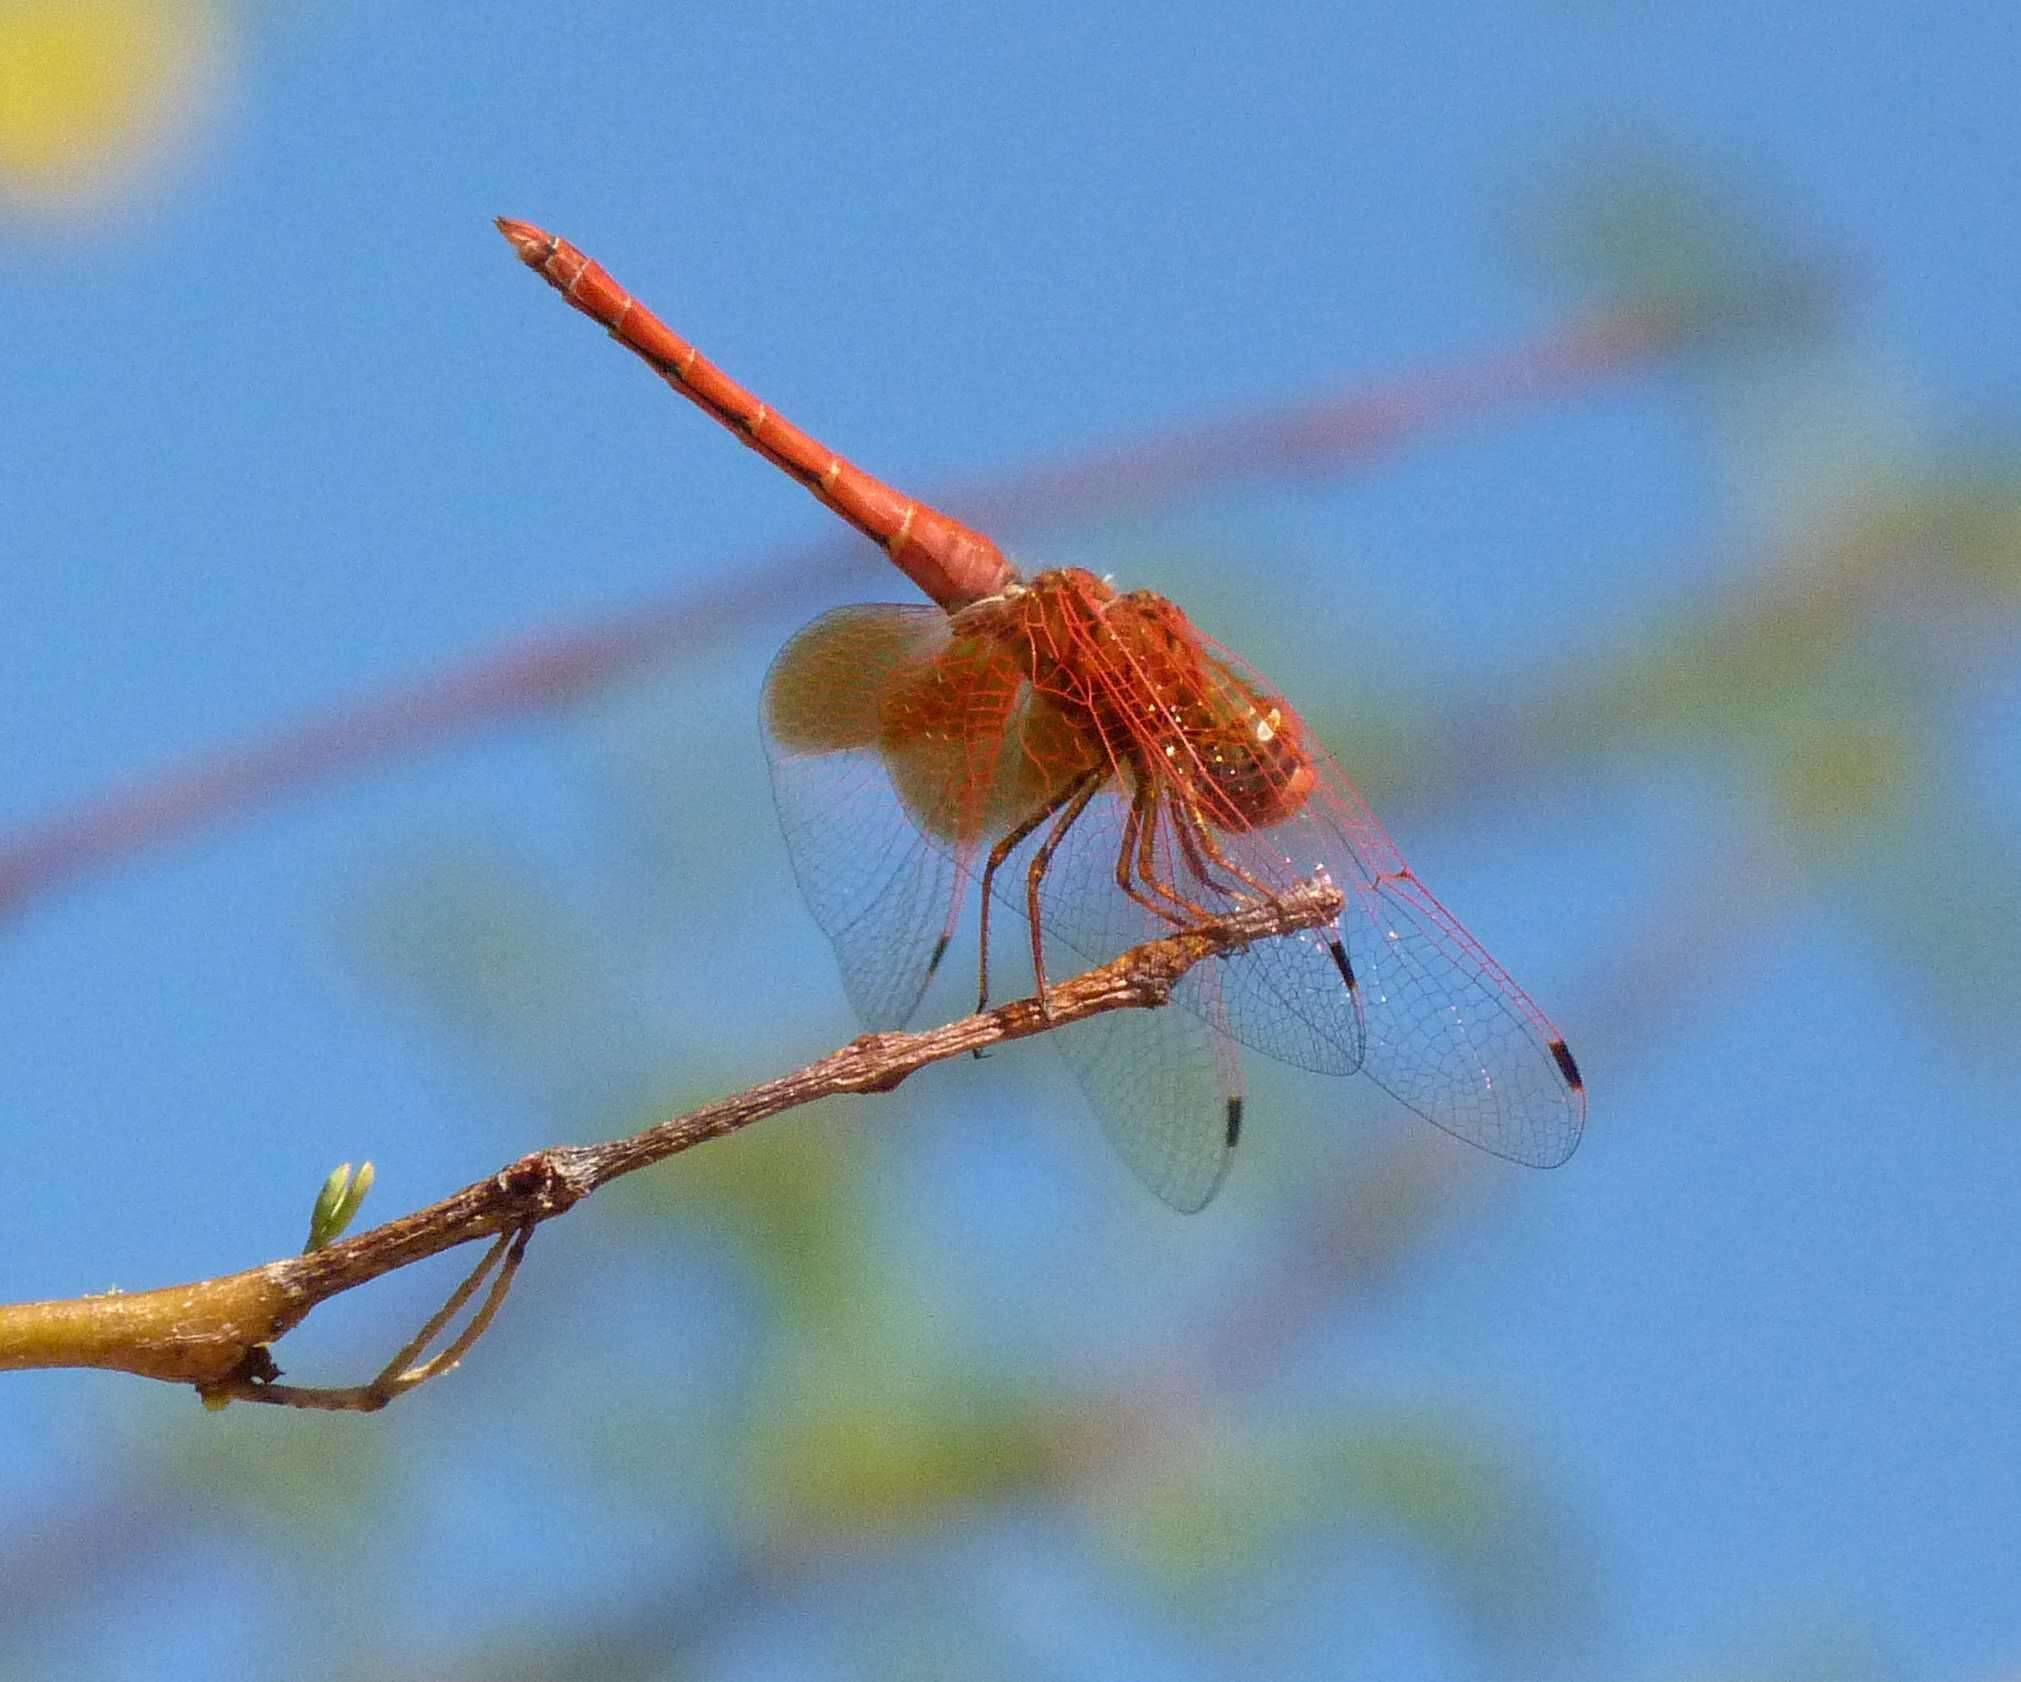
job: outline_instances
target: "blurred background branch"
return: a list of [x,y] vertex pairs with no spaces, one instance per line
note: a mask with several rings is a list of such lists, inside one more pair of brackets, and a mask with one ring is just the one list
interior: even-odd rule
[[[87,876],[283,798],[574,704],[634,675],[774,617],[779,601],[812,599],[868,570],[870,548],[852,535],[749,560],[701,598],[685,594],[639,605],[596,625],[536,634],[511,647],[235,748],[213,752],[0,837],[0,918],[23,913],[34,900]],[[1519,403],[1542,403],[1622,378],[1738,332],[1809,323],[1838,302],[1838,281],[1822,266],[1766,274],[1749,290],[1647,298],[1608,309],[1512,351],[1326,400],[1218,422],[955,492],[945,504],[984,526],[1069,525],[1192,499],[1226,495],[1252,481],[1289,478],[1331,479],[1453,427]]]

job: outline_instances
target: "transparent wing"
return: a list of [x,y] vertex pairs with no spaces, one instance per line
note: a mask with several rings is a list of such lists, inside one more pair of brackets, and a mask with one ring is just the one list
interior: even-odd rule
[[1563,1039],[1526,995],[1407,869],[1357,884],[1341,926],[1369,1026],[1363,1070],[1406,1106],[1449,1133],[1509,1160],[1537,1167],[1555,1167],[1574,1153],[1583,1131],[1586,1106],[1582,1078]]
[[965,882],[959,848],[932,844],[900,804],[881,750],[883,700],[890,686],[944,652],[950,640],[947,616],[931,606],[866,605],[840,608],[812,622],[781,650],[766,677],[763,708],[764,736],[781,827],[805,901],[835,950],[850,1001],[867,1028],[897,1028],[910,1019],[957,913]]
[[1077,1077],[1111,1144],[1136,1177],[1164,1202],[1182,1213],[1198,1212],[1213,1198],[1226,1176],[1243,1118],[1238,1048],[1225,1030],[1219,992],[1219,963],[1198,965],[1180,981],[1172,1004],[1160,1010],[1112,1010],[1049,1035]]

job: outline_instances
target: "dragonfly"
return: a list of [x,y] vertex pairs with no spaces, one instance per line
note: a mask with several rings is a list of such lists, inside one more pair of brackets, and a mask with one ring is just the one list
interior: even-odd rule
[[1561,1033],[1413,873],[1350,780],[1278,689],[1164,598],[1072,567],[1021,575],[991,538],[849,463],[729,377],[569,242],[521,220],[497,221],[522,260],[695,404],[879,546],[929,602],[841,606],[813,620],[776,657],[763,688],[764,737],[782,829],[803,896],[834,949],[850,1001],[870,1029],[903,1027],[946,954],[979,878],[979,1000],[988,1003],[993,904],[1024,920],[1040,1000],[1063,947],[1089,963],[1323,878],[1344,895],[1333,924],[1254,943],[1188,969],[1173,991],[1174,1009],[1109,1011],[1052,1033],[1125,1164],[1164,1202],[1186,1213],[1206,1206],[1223,1182],[1243,1127],[1242,1047],[1321,1074],[1365,1074],[1419,1117],[1497,1156],[1539,1168],[1562,1164],[1579,1144],[1587,1107],[1582,1077]]

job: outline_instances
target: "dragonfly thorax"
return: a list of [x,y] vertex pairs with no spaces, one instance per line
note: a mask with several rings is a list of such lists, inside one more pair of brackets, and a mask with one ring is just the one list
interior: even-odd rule
[[1283,821],[1301,810],[1317,778],[1303,744],[1304,727],[1292,708],[1217,655],[1176,605],[1149,590],[1122,594],[1083,568],[1042,573],[1022,589],[999,599],[997,634],[1013,638],[1033,689],[1099,738],[1108,760],[1133,786],[1158,786],[1219,830],[1241,833]]

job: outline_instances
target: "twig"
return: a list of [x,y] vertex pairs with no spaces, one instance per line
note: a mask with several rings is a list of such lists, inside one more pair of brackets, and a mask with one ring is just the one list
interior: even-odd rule
[[[234,1400],[327,1411],[373,1412],[431,1379],[451,1372],[488,1328],[510,1288],[534,1229],[530,1223],[509,1236],[501,1236],[433,1316],[369,1383],[357,1386],[335,1387],[284,1385],[246,1369],[219,1383],[197,1387],[207,1407],[221,1407]],[[418,1357],[450,1323],[503,1257],[503,1263],[479,1311],[446,1350],[424,1363]],[[263,1374],[267,1363],[253,1363]]]
[[[764,1118],[836,1093],[887,1092],[928,1064],[1061,1027],[1110,1009],[1161,1007],[1184,972],[1208,958],[1335,919],[1343,906],[1339,889],[1323,880],[1142,945],[1050,989],[1044,1002],[1028,997],[919,1033],[869,1033],[805,1068],[622,1138],[586,1146],[558,1146],[536,1151],[429,1207],[318,1250],[215,1279],[135,1293],[0,1306],[0,1370],[87,1365],[195,1385],[211,1402],[257,1398],[291,1405],[372,1410],[455,1366],[496,1314],[534,1226],[565,1212],[610,1181]],[[494,1248],[415,1338],[369,1384],[328,1390],[280,1386],[269,1347],[327,1299],[447,1249],[487,1238]],[[502,1255],[503,1266],[478,1314],[450,1348],[430,1362],[410,1366],[465,1305]]]

